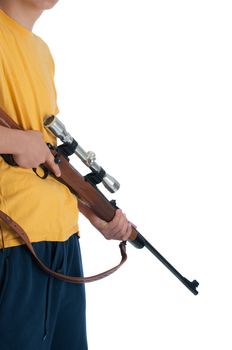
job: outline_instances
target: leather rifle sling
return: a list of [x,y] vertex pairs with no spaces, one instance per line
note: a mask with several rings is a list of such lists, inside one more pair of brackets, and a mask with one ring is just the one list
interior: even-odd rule
[[[2,211],[0,209],[0,218],[18,235],[29,250],[39,266],[39,267],[52,276],[56,278],[64,281],[78,284],[79,283],[86,283],[96,281],[106,277],[118,270],[127,259],[126,248],[126,242],[121,242],[119,246],[121,254],[121,260],[119,264],[112,268],[102,273],[93,276],[87,277],[80,277],[65,275],[52,270],[43,263],[39,258],[36,253],[28,236],[21,226],[15,222],[12,218]],[[12,128],[16,128],[20,129],[20,128],[0,107],[0,125],[5,127]]]

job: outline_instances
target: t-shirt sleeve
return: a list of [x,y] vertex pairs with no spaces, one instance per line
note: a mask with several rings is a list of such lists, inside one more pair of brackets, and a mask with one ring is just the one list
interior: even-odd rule
[[54,85],[54,89],[56,96],[56,103],[55,114],[58,114],[59,112],[59,108],[57,102],[57,93],[55,83],[55,65],[54,60],[49,48],[48,47],[49,55],[49,62],[50,60],[51,69],[53,76]]
[[55,65],[52,53],[51,52],[49,47],[44,40],[39,37],[38,37],[39,39],[42,43],[46,49],[47,59],[49,63],[50,67],[49,67],[52,74],[53,80],[53,87],[55,95],[56,101],[55,111],[54,113],[55,115],[59,113],[59,108],[57,102],[57,93],[55,83]]

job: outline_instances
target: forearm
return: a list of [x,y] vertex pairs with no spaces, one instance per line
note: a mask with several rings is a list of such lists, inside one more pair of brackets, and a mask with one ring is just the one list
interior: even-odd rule
[[126,215],[122,213],[121,209],[117,209],[114,218],[109,222],[102,220],[97,216],[94,213],[91,209],[80,200],[78,200],[78,203],[79,211],[88,218],[91,223],[97,230],[101,232],[106,239],[122,240],[126,240],[130,237],[132,230],[132,224],[127,220]]
[[81,213],[91,222],[91,220],[95,215],[92,210],[79,199],[78,200],[78,208]]
[[0,126],[0,153],[5,154],[18,154],[20,151],[22,147],[23,139],[23,135],[24,131],[20,130],[12,129],[6,127]]

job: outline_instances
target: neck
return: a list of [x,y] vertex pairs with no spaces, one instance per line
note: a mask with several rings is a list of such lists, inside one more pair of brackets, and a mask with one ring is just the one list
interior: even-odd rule
[[20,0],[0,0],[0,9],[2,9],[5,13],[30,31],[32,31],[34,24],[38,18],[39,18],[43,11],[30,5],[30,4],[24,1]]

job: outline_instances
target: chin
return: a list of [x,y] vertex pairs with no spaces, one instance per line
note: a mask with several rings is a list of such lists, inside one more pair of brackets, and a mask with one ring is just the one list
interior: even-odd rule
[[41,3],[44,3],[44,7],[45,5],[44,9],[49,9],[56,5],[56,3],[60,0],[41,0]]
[[27,2],[31,3],[31,5],[35,6],[37,9],[44,10],[50,9],[60,0],[27,0]]

